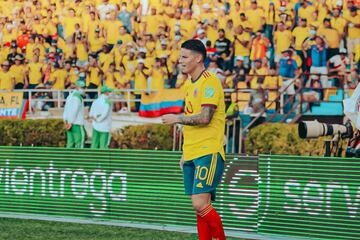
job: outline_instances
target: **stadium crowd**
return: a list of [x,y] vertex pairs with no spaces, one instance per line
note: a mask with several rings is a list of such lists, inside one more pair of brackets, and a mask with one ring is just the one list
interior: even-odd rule
[[[360,50],[360,0],[319,0],[315,1],[299,0],[138,0],[121,1],[117,0],[1,0],[0,5],[0,61],[2,69],[0,73],[0,90],[47,88],[57,90],[72,88],[78,79],[84,79],[87,89],[98,89],[103,85],[115,89],[156,90],[166,88],[182,88],[187,78],[181,71],[178,64],[181,43],[187,39],[196,38],[203,42],[207,50],[206,67],[217,75],[225,88],[276,88],[287,86],[287,93],[293,95],[298,83],[311,88],[320,88],[346,86],[355,87],[358,81]],[[305,81],[290,85],[290,80],[309,74],[318,74],[305,77]],[[136,98],[140,98],[140,92],[135,92]]]

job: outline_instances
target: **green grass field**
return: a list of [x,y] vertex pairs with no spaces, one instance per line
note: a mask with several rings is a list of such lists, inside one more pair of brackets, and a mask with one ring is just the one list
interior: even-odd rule
[[[0,239],[3,240],[161,240],[194,240],[198,237],[194,234],[181,233],[155,230],[148,230],[133,228],[129,228],[114,226],[87,224],[69,223],[45,221],[16,219],[4,218],[0,218]],[[227,238],[230,240],[236,238]]]

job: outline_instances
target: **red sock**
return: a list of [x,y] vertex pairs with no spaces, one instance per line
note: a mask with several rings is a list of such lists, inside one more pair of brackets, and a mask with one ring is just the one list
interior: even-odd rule
[[226,239],[222,223],[220,216],[218,214],[211,204],[210,204],[197,215],[204,220],[210,228],[211,236],[217,240],[224,240]]
[[201,240],[211,240],[212,238],[210,228],[206,221],[201,216],[197,215],[197,221],[198,239]]

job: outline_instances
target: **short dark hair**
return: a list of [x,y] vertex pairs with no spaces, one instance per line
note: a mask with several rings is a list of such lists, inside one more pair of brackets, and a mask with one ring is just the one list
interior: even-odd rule
[[201,54],[203,58],[204,61],[206,57],[206,49],[204,45],[200,40],[195,39],[191,39],[189,40],[188,40],[183,43],[182,42],[181,48],[187,49],[193,51],[194,51]]

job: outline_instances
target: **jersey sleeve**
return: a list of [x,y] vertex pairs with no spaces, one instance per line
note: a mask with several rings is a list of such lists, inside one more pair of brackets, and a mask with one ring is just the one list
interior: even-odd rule
[[222,89],[221,84],[219,79],[213,76],[212,76],[204,83],[202,92],[201,101],[201,106],[212,106],[217,107],[219,103],[220,95],[221,95],[223,90]]

